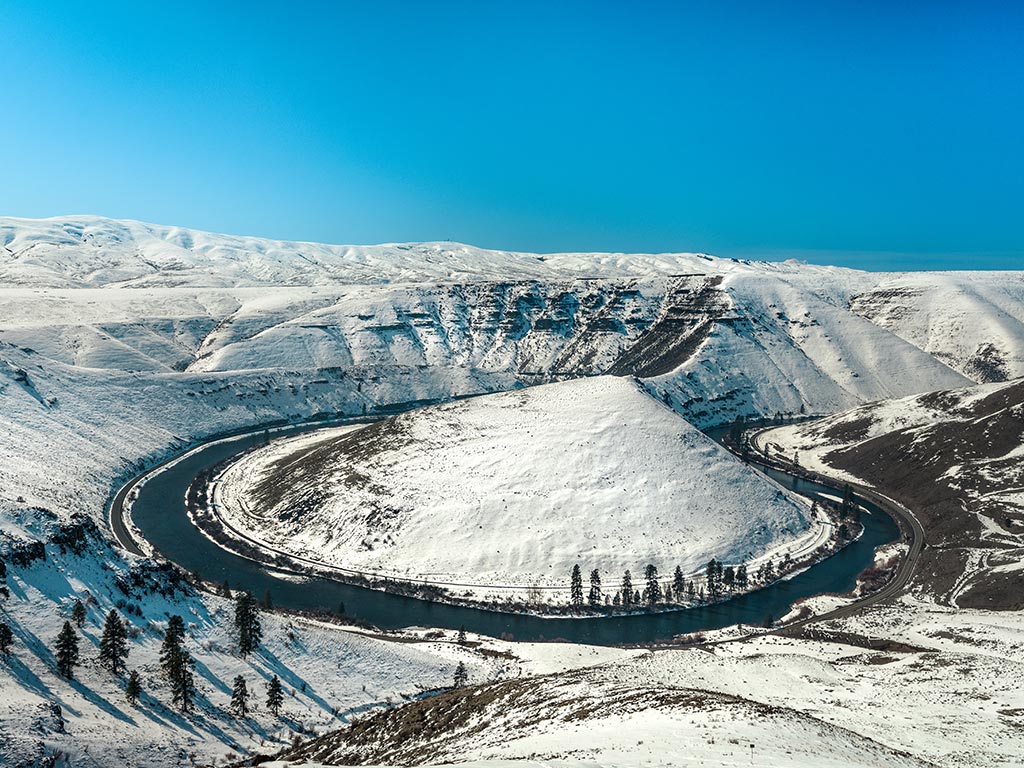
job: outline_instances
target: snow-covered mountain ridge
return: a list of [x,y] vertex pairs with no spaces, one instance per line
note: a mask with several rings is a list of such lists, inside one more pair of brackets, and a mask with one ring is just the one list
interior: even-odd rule
[[0,219],[0,339],[63,362],[94,368],[222,371],[269,367],[294,371],[355,365],[454,366],[516,374],[527,384],[551,376],[631,373],[659,379],[653,385],[692,421],[703,426],[743,415],[793,411],[832,412],[868,401],[1024,374],[1024,281],[1019,273],[961,273],[877,274],[803,264],[739,261],[692,254],[518,254],[447,243],[366,246],[329,246],[229,236],[92,217],[67,217],[43,220]]

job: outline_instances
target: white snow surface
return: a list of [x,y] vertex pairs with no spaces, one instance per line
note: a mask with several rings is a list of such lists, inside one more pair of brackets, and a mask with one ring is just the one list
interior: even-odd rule
[[[84,216],[39,220],[0,218],[0,532],[6,543],[46,539],[32,506],[46,507],[60,522],[79,512],[103,525],[104,500],[122,479],[175,448],[224,429],[396,403],[506,390],[567,375],[601,373],[670,309],[669,294],[709,279],[721,277],[722,307],[693,310],[692,320],[716,319],[706,340],[677,368],[643,383],[693,423],[711,425],[741,415],[836,411],[876,399],[958,387],[996,375],[1021,376],[1022,273],[875,274],[835,268],[725,260],[699,255],[517,254],[446,243],[348,247],[271,241]],[[472,682],[613,661],[619,650],[485,642],[484,651],[517,655],[515,661],[423,637],[415,644],[394,643],[312,622],[266,616],[267,654],[242,660],[231,652],[229,604],[217,597],[145,597],[128,666],[142,670],[147,694],[139,711],[126,707],[120,682],[94,664],[98,622],[116,597],[112,578],[140,561],[99,542],[83,557],[48,546],[48,561],[7,568],[11,596],[0,607],[16,634],[11,658],[0,663],[0,761],[10,762],[61,749],[74,765],[181,765],[225,759],[226,752],[280,745],[298,725],[324,731],[359,713],[448,681],[455,663],[466,661]],[[892,747],[942,766],[1020,765],[1024,756],[1020,656],[1024,633],[1019,614],[941,610],[909,600],[894,606],[872,608],[839,628],[901,639],[928,649],[879,664],[873,653],[828,643],[776,638],[663,655],[642,674],[624,667],[593,684],[598,697],[657,681],[729,693],[788,708],[782,720],[747,718],[748,705],[663,715],[657,707],[569,724],[554,719],[529,732],[498,729],[457,759],[545,760],[574,765],[750,764],[743,741],[758,743],[762,765],[884,765]],[[155,661],[160,629],[168,611],[186,615],[203,706],[187,719],[173,712]],[[284,722],[260,712],[244,725],[226,714],[231,679],[243,673],[257,691],[272,670],[287,680]],[[91,595],[78,683],[57,678],[50,649],[72,599]]]
[[[645,565],[652,562],[667,579],[678,564],[686,574],[697,571],[712,557],[733,565],[780,550],[797,551],[803,538],[815,538],[806,510],[765,477],[740,462],[626,378],[596,377],[540,386],[434,406],[397,416],[382,424],[286,440],[245,455],[220,477],[219,511],[247,536],[297,555],[366,572],[468,586],[552,586],[566,591],[569,571],[579,562],[585,573],[596,567],[606,582],[615,583],[627,568],[639,579]],[[275,503],[267,504],[260,494],[270,490]]]

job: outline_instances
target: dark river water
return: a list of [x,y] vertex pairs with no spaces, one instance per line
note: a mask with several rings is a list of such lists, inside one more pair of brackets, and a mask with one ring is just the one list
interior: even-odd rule
[[[228,580],[233,588],[245,588],[260,597],[268,589],[276,606],[306,611],[335,610],[343,602],[349,614],[386,629],[414,626],[456,629],[463,625],[468,631],[499,637],[504,632],[518,640],[563,640],[601,645],[648,643],[668,640],[678,634],[719,628],[739,623],[760,624],[768,617],[782,618],[797,599],[828,592],[846,592],[854,587],[857,574],[872,563],[875,548],[899,538],[899,528],[887,514],[867,500],[857,499],[870,512],[862,516],[864,535],[837,554],[790,579],[719,604],[657,614],[576,619],[551,619],[507,614],[421,601],[336,582],[327,578],[298,576],[277,572],[225,551],[205,537],[189,520],[183,502],[188,485],[199,472],[262,440],[262,433],[208,445],[157,474],[141,487],[132,518],[145,537],[165,556],[187,570],[199,572],[204,579],[220,582]],[[824,486],[770,470],[765,472],[789,489],[806,494],[835,493]],[[311,426],[288,431],[308,431]],[[615,584],[617,576],[607,579]]]

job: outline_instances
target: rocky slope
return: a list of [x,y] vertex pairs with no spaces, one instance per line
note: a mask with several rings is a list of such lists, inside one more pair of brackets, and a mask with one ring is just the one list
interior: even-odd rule
[[837,470],[883,491],[914,511],[926,530],[926,545],[915,579],[918,588],[946,603],[966,607],[1019,610],[1024,607],[1024,461],[1024,378],[1002,384],[981,386],[871,404],[807,424],[775,429],[761,439],[791,457],[797,453],[801,464],[833,474]]

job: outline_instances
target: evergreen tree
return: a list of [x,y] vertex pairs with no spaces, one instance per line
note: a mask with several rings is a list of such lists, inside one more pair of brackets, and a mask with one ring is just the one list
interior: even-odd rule
[[736,571],[736,585],[742,590],[746,589],[749,582],[746,564],[741,564]]
[[459,688],[463,687],[467,684],[468,674],[464,663],[460,661],[454,673],[454,687]]
[[127,631],[124,623],[115,610],[111,609],[106,618],[103,631],[99,645],[99,658],[102,665],[112,671],[115,675],[119,673],[129,652],[129,648],[127,640]]
[[728,566],[723,570],[722,583],[727,589],[731,590],[735,581],[735,571],[732,566]]
[[264,610],[272,610],[273,606],[270,590],[268,588],[264,594],[263,598],[260,604],[260,608]]
[[138,671],[132,670],[129,675],[125,691],[126,699],[130,705],[135,706],[141,693],[141,683]]
[[713,558],[707,563],[706,572],[707,593],[712,598],[718,594],[718,562]]
[[229,597],[231,596],[231,591],[229,583],[226,579],[220,587],[220,593],[222,596]]
[[262,637],[262,629],[255,599],[247,590],[237,594],[234,621],[235,627],[238,632],[238,643],[239,653],[244,657],[258,648]]
[[677,565],[674,572],[673,581],[673,590],[677,597],[680,600],[685,590],[685,579],[681,567]]
[[674,595],[671,583],[666,583],[663,588],[663,596],[666,603],[672,603]]
[[245,717],[248,713],[248,692],[246,682],[243,676],[239,675],[234,678],[231,704],[231,708],[238,717]]
[[661,588],[658,579],[658,572],[656,566],[649,564],[645,568],[645,576],[646,584],[645,593],[648,605],[652,606],[661,601]]
[[598,569],[593,569],[590,574],[590,588],[588,597],[588,601],[591,606],[597,606],[601,604],[602,598],[601,579]]
[[467,642],[466,631],[464,626],[460,626],[457,637],[457,643],[461,646],[465,646]]
[[614,596],[612,602],[613,606],[617,607],[621,605],[622,601],[621,596],[621,591],[617,591]]
[[843,496],[840,508],[840,518],[846,518],[851,513],[854,507],[852,490],[849,484],[844,484],[843,491]]
[[74,675],[74,667],[79,663],[79,648],[78,637],[70,622],[66,620],[55,642],[55,654],[58,673],[67,679],[72,679]]
[[173,703],[184,712],[188,712],[195,694],[194,677],[191,670],[195,663],[189,652],[183,645],[185,629],[183,619],[179,616],[170,616],[160,655],[160,664],[171,685]]
[[581,607],[583,603],[583,590],[581,570],[579,564],[573,566],[571,573],[571,583],[570,594],[571,604],[575,607]]
[[76,599],[71,614],[72,620],[78,628],[82,628],[86,620],[87,614],[85,607],[80,600]]
[[267,687],[267,707],[276,718],[283,703],[283,690],[281,684],[277,675],[274,675]]
[[633,605],[638,605],[641,603],[642,597],[639,590],[634,590],[632,601]]
[[0,655],[7,656],[14,638],[12,630],[8,623],[4,621],[0,621]]
[[621,590],[622,596],[622,605],[627,608],[631,606],[633,602],[633,590],[631,572],[626,570],[623,577]]
[[687,585],[687,594],[690,600],[694,600],[696,593],[696,588],[693,580],[690,580]]

